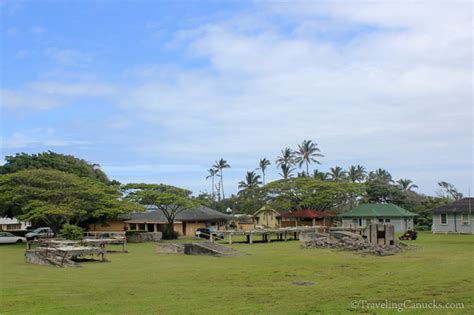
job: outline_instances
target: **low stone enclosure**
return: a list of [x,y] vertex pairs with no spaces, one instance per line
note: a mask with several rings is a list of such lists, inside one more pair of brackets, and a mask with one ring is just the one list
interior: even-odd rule
[[162,254],[174,254],[197,255],[225,256],[233,256],[242,255],[242,253],[232,248],[228,247],[218,244],[210,242],[195,242],[191,243],[161,243],[157,244],[156,248],[156,252]]
[[[106,256],[107,252],[120,252],[127,253],[126,240],[124,237],[118,238],[86,238],[82,240],[70,240],[52,239],[28,241],[25,254],[25,262],[30,263],[44,265],[50,265],[62,267],[78,266],[77,262],[83,261],[96,260],[103,262],[107,261]],[[111,245],[109,244],[122,245],[122,250],[119,251],[106,249],[106,245]]]
[[395,254],[408,245],[394,241],[394,228],[392,225],[372,224],[364,229],[355,229],[333,228],[326,233],[322,232],[307,232],[300,235],[301,248],[329,248],[354,251],[360,253],[372,254],[380,256],[386,256]]
[[161,240],[162,238],[162,232],[136,232],[138,233],[133,233],[127,234],[126,238],[129,243],[133,243],[152,242],[157,242]]

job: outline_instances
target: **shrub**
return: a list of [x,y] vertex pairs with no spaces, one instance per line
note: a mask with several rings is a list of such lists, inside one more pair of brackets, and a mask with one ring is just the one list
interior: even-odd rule
[[64,224],[62,228],[59,233],[59,236],[68,240],[78,240],[83,238],[83,229],[75,225],[68,224]]

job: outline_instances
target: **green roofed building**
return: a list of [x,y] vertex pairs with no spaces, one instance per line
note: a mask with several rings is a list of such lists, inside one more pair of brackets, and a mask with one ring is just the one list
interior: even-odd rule
[[413,219],[417,214],[408,211],[396,205],[388,203],[390,204],[361,204],[355,208],[338,216],[342,219],[342,227],[365,227],[370,224],[376,223],[381,224],[389,224],[393,225],[396,232],[405,231],[414,227]]

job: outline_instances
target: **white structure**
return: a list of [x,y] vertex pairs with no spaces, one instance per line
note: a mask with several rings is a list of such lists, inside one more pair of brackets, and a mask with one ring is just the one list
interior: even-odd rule
[[30,222],[22,222],[14,218],[13,219],[4,217],[5,218],[0,218],[0,230],[5,231],[24,230],[32,226]]

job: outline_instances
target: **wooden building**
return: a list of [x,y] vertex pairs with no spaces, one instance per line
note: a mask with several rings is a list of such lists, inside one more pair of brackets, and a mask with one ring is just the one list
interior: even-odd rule
[[273,209],[267,205],[265,205],[259,209],[255,212],[253,216],[254,216],[255,224],[267,228],[275,228],[280,227],[280,221],[279,219],[280,213]]
[[472,208],[474,205],[474,198],[463,198],[463,199],[455,201],[449,204],[434,208],[428,211],[428,212],[432,214],[432,227],[431,229],[433,233],[459,233],[474,234],[474,220],[472,214]]
[[331,226],[336,215],[315,210],[309,209],[304,209],[302,210],[290,211],[280,215],[279,218],[281,227],[287,227],[310,226]]

